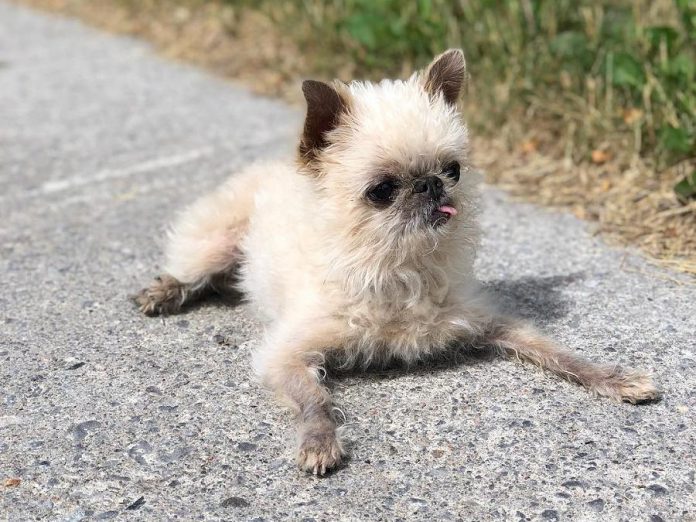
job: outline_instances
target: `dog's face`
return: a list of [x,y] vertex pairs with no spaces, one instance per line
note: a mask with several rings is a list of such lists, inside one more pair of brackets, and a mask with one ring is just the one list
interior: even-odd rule
[[444,157],[432,156],[409,158],[402,162],[394,161],[374,170],[363,185],[356,188],[362,197],[358,198],[358,209],[362,209],[363,214],[382,225],[412,233],[433,231],[447,224],[458,213],[459,199],[455,188],[461,176],[461,165],[458,157],[446,155]]
[[416,74],[406,81],[384,81],[377,84],[358,82],[330,85],[309,81],[302,86],[309,106],[300,148],[300,162],[305,172],[316,179],[334,221],[357,241],[366,244],[393,243],[417,245],[425,240],[439,240],[449,235],[467,205],[467,177],[469,173],[467,131],[456,108],[456,102],[464,80],[465,64],[461,50],[451,50],[437,57],[424,72]]

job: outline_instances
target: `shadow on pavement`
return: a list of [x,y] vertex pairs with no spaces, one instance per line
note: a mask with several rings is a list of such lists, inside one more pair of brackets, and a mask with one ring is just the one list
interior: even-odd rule
[[585,275],[582,271],[570,274],[544,277],[526,277],[514,280],[499,280],[486,282],[484,286],[495,298],[502,311],[510,315],[524,319],[532,320],[536,325],[544,327],[566,316],[572,308],[574,303],[563,296],[562,292],[565,287],[573,283],[584,279]]

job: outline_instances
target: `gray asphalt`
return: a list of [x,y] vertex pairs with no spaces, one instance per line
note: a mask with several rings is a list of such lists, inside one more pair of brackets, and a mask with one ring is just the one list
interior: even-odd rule
[[291,153],[301,116],[298,111],[187,66],[164,61],[144,43],[101,33],[77,23],[0,3],[0,490],[0,519],[13,520],[422,520],[695,520],[696,290],[679,275],[658,270],[630,251],[608,247],[583,223],[571,216],[513,202],[494,189],[485,190],[485,242],[479,259],[479,274],[511,309],[538,322],[553,335],[589,357],[652,369],[666,396],[660,403],[637,407],[591,398],[585,391],[513,361],[470,359],[460,364],[348,377],[335,382],[335,396],[345,413],[353,450],[348,466],[323,480],[303,475],[293,465],[291,419],[250,376],[249,355],[261,332],[247,310],[215,299],[176,317],[152,320],[138,315],[126,298],[158,271],[163,233],[175,210],[251,159]]

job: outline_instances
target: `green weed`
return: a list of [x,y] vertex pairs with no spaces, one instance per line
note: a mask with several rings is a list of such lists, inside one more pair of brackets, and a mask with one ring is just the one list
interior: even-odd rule
[[327,74],[343,69],[368,78],[402,75],[426,63],[435,54],[450,46],[464,47],[470,67],[469,99],[475,100],[475,110],[469,109],[469,119],[478,129],[491,133],[510,121],[522,122],[523,132],[543,127],[557,143],[565,143],[564,152],[578,162],[589,158],[592,150],[615,147],[615,155],[642,156],[658,171],[696,157],[696,0],[484,0],[476,1],[420,0],[408,2],[397,0],[262,0],[258,2],[227,0],[231,4],[263,9],[310,54],[316,57],[315,72]]

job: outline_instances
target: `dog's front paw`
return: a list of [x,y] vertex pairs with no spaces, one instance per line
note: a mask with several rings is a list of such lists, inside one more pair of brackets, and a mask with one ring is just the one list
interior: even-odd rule
[[131,297],[143,314],[150,316],[164,315],[176,313],[180,310],[187,296],[187,290],[186,286],[173,277],[168,275],[163,275],[155,279],[150,286],[142,290],[137,294]]
[[302,437],[298,451],[297,458],[297,463],[302,470],[316,475],[321,476],[340,465],[345,455],[344,449],[337,437],[335,428],[329,429],[308,430]]

